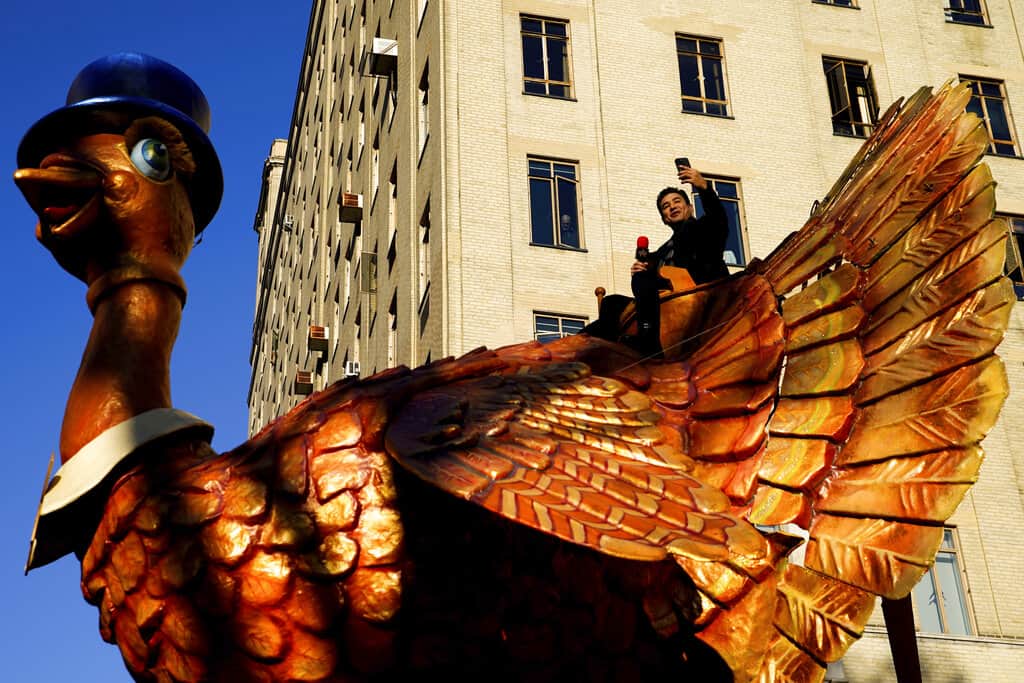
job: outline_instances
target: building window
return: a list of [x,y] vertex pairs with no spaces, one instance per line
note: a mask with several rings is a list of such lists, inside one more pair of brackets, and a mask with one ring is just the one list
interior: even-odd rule
[[865,62],[827,57],[823,57],[823,64],[832,112],[833,134],[858,137],[868,137],[877,121],[878,107],[870,66]]
[[424,67],[418,87],[418,136],[420,155],[425,150],[427,142],[429,138],[429,61]]
[[380,175],[380,150],[379,135],[376,135],[373,140],[371,152],[371,166],[370,170],[371,176],[370,190],[371,202],[371,211],[373,210],[376,200],[379,187]]
[[811,0],[815,4],[821,4],[842,7],[856,8],[858,6],[854,0]]
[[521,16],[521,30],[524,77],[524,91],[528,94],[541,95],[560,98],[572,98],[572,89],[568,21],[535,17]]
[[[710,188],[714,190],[721,200],[728,222],[728,235],[723,256],[726,264],[732,266],[745,266],[747,262],[744,245],[743,208],[741,187],[739,179],[705,176]],[[695,213],[699,218],[704,213],[699,194],[695,192],[693,196]]]
[[1022,253],[1024,253],[1024,215],[999,214],[998,217],[1005,219],[1010,233],[1007,241],[1005,267],[1005,275],[1011,280],[1018,300],[1024,300],[1024,262],[1022,262]]
[[580,230],[578,162],[560,161],[530,157],[528,163],[531,218],[531,244],[539,245],[568,247],[577,249],[581,247]]
[[971,635],[973,631],[971,625],[955,530],[951,528],[946,528],[934,565],[927,572],[913,590],[913,600],[919,619],[919,631],[926,632]]
[[725,81],[723,43],[718,39],[683,35],[676,35],[676,44],[681,91],[682,111],[720,116],[728,116],[728,100]]
[[972,93],[971,99],[967,106],[967,110],[976,114],[983,119],[990,135],[991,141],[988,152],[993,155],[1016,157],[1018,153],[1014,135],[1012,122],[1006,100],[1004,85],[1002,81],[959,75],[960,79],[970,86]]
[[587,323],[587,318],[541,313],[534,313],[534,338],[542,343],[548,343],[563,337],[580,333]]
[[430,224],[430,200],[428,196],[419,224],[420,232],[417,248],[418,276],[419,315],[420,333],[424,332],[429,316],[429,299],[431,275]]
[[387,367],[394,367],[396,363],[397,321],[397,292],[393,294],[389,307],[388,314],[387,349]]
[[947,21],[953,23],[978,25],[985,26],[989,26],[983,0],[948,0],[948,5],[944,10]]

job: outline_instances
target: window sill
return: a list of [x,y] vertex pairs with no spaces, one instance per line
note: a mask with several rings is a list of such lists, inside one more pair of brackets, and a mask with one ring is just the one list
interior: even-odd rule
[[530,241],[529,246],[546,248],[579,253],[588,253],[587,248],[580,248],[562,245],[556,245],[540,243]]
[[1000,154],[993,152],[986,152],[984,156],[1005,159],[1012,159],[1019,160],[1024,159],[1024,156],[1018,154],[1010,155],[1004,154]]
[[838,5],[831,3],[827,2],[823,2],[819,0],[812,0],[812,4],[834,7],[840,9],[847,9],[858,10],[862,9],[858,6],[852,6]]
[[681,110],[681,113],[689,115],[699,116],[711,118],[716,119],[735,120],[735,116],[730,114],[724,115],[713,114],[704,112],[694,112],[685,110]]
[[531,93],[524,90],[521,94],[533,97],[537,97],[547,99],[574,102],[579,101],[574,97],[563,97],[552,95],[537,93]]
[[969,22],[957,21],[950,19],[946,19],[945,23],[954,25],[971,27],[992,29],[995,26],[987,23],[981,24]]
[[845,133],[840,133],[833,131],[833,136],[856,140],[866,140],[871,135],[860,135]]

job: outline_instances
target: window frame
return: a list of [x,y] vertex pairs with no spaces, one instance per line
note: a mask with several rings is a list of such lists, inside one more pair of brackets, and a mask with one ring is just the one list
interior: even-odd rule
[[[873,73],[870,63],[866,61],[828,55],[822,55],[822,63],[830,106],[833,135],[844,137],[868,138],[878,122],[879,110],[877,91],[874,84]],[[859,96],[854,90],[861,80],[851,85],[849,69],[862,69],[862,82],[867,90],[864,94],[869,111],[862,113]],[[850,127],[846,132],[839,127],[844,125]]]
[[[990,27],[992,26],[989,20],[985,0],[977,0],[979,10],[967,9],[963,7],[965,0],[947,0],[948,5],[944,7],[944,13],[947,23],[969,26]],[[976,17],[980,21],[963,20],[964,17]],[[959,8],[952,6],[955,4],[960,4]]]
[[[544,247],[580,251],[585,251],[585,243],[583,237],[583,223],[580,172],[580,161],[546,157],[535,155],[527,155],[527,192],[530,220],[530,245]],[[547,195],[551,209],[550,213],[551,225],[551,242],[537,241],[537,229],[534,224],[535,205],[534,180],[547,180],[549,185]],[[576,245],[566,240],[561,217],[570,214],[561,212],[560,198],[561,182],[572,183],[575,205]],[[548,175],[534,175],[534,168],[540,164],[547,164],[549,168]],[[569,166],[572,170],[572,177],[558,172]]]
[[[575,101],[573,60],[571,51],[572,45],[569,20],[529,14],[519,14],[520,45],[522,56],[523,82],[523,94],[539,97]],[[541,59],[543,67],[543,78],[527,76],[527,60],[526,41],[527,37],[539,38],[541,45]],[[551,79],[550,61],[550,41],[563,41],[565,57],[565,80]],[[551,34],[547,32],[548,24],[564,25],[564,35]],[[540,32],[525,28],[526,21],[536,21],[541,22]],[[535,92],[528,90],[528,83],[543,85],[544,92]],[[565,89],[564,94],[552,93],[552,87]]]
[[[971,106],[978,100],[980,113],[975,111],[983,121],[989,135],[990,143],[986,152],[987,155],[1009,158],[1021,158],[1020,146],[1016,138],[1014,122],[1010,109],[1004,80],[959,74],[960,81],[969,85],[973,94],[968,105],[968,111],[972,111]],[[988,104],[991,101],[999,102],[1005,119],[1010,138],[996,140],[993,133]],[[999,91],[998,97],[984,92],[984,86],[996,86]],[[1003,153],[997,150],[999,145],[1012,146],[1012,154]]]
[[[853,9],[861,9],[857,4],[856,0],[811,0],[812,4],[816,4]],[[839,4],[844,1],[850,4]]]
[[[1018,301],[1024,301],[1024,214],[1018,214],[997,212],[994,217],[1005,220],[1008,234],[1004,275],[1011,281]],[[1014,274],[1015,270],[1017,274],[1015,278]]]
[[[711,116],[721,118],[732,118],[724,46],[724,40],[720,38],[681,33],[675,33],[676,57],[680,80],[680,105],[682,113]],[[700,96],[687,95],[683,93],[682,83],[683,75],[682,59],[684,56],[695,57],[697,62]],[[717,61],[721,76],[720,86],[723,98],[713,98],[708,96],[707,81],[707,66],[704,60]],[[700,47],[703,42],[717,45],[717,55],[703,52]],[[696,41],[696,52],[684,50],[680,45],[680,41],[692,41]],[[698,103],[701,110],[687,109],[687,102]],[[721,107],[721,112],[709,111],[711,106]]]
[[[731,215],[727,206],[733,203],[736,207],[736,215],[737,223],[734,227],[730,222],[728,226],[729,234],[726,246],[728,247],[730,241],[734,241],[739,250],[735,263],[725,262],[730,269],[740,269],[747,266],[750,260],[746,225],[745,209],[741,179],[737,177],[704,174],[705,179],[724,205],[727,220]],[[736,197],[723,196],[718,187],[723,183],[728,183],[734,185],[736,190]],[[695,216],[703,215],[703,210],[699,195],[695,192],[693,197]]]
[[[533,311],[533,339],[543,344],[549,343],[565,337],[580,333],[589,322],[589,317],[570,314],[553,313],[544,311]],[[538,326],[541,318],[551,319],[556,325],[556,331],[542,332]],[[565,323],[570,321],[579,324],[579,329],[574,331],[567,331]]]
[[[956,528],[947,525],[943,530],[943,537],[934,562],[911,591],[914,608],[918,615],[917,630],[923,633],[939,633],[952,635],[971,636],[977,634],[977,627],[975,622],[973,606],[971,602],[969,585],[962,560],[962,553]],[[923,585],[931,585],[941,631],[923,630],[922,606],[918,602],[920,598],[919,587]],[[946,599],[951,593],[956,595],[963,613],[963,619],[966,633],[958,633],[951,630],[947,614]],[[955,570],[953,574],[955,583],[953,587],[942,585],[936,566],[942,556],[949,557]],[[947,545],[947,537],[950,541]]]
[[429,60],[425,61],[423,70],[417,86],[417,131],[419,151],[418,155],[419,161],[424,156],[430,136],[429,93],[429,69],[430,67]]

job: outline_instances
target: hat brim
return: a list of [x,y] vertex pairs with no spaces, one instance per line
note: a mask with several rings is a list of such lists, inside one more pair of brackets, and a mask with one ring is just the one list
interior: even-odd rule
[[24,134],[17,151],[17,163],[20,168],[35,167],[64,140],[84,132],[100,132],[95,129],[83,132],[81,125],[90,112],[102,112],[104,122],[109,121],[110,132],[123,133],[133,120],[147,116],[157,116],[170,122],[181,132],[196,162],[196,170],[188,184],[197,235],[209,224],[219,207],[223,191],[223,177],[219,159],[207,135],[191,118],[174,108],[152,99],[126,96],[104,96],[85,100],[60,108],[41,118]]

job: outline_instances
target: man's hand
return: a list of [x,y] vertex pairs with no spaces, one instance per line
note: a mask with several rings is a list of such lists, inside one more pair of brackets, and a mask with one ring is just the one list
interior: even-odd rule
[[643,272],[648,270],[649,264],[644,262],[639,261],[635,261],[631,267],[631,274],[634,275],[639,272]]
[[678,178],[681,183],[689,183],[697,190],[705,190],[708,186],[708,182],[696,168],[683,166],[678,168]]

